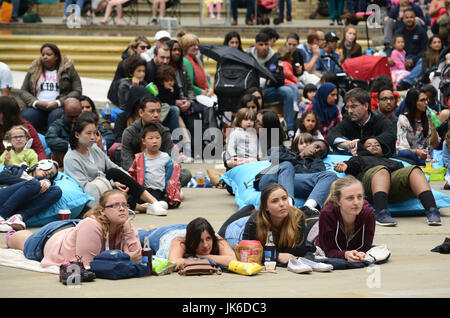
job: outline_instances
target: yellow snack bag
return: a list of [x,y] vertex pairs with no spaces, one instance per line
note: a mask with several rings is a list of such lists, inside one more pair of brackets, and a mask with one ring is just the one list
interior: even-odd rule
[[229,271],[237,273],[242,275],[246,275],[249,276],[258,274],[260,271],[264,269],[264,266],[262,266],[257,263],[251,263],[236,261],[231,261],[229,264],[228,269]]

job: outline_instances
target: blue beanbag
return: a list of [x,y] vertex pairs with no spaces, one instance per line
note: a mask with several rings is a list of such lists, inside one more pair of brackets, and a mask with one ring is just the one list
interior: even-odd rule
[[[86,194],[74,179],[62,172],[58,172],[58,174],[54,181],[55,185],[59,186],[62,192],[62,196],[58,201],[46,210],[32,217],[25,222],[27,227],[41,227],[51,222],[60,220],[59,219],[58,211],[62,209],[71,211],[71,218],[74,219],[79,215],[88,201],[94,200],[93,197]],[[0,171],[3,171],[4,166],[0,164]]]
[[[111,108],[111,122],[115,122],[118,115],[123,112],[123,110],[118,108],[112,107]],[[105,118],[105,110],[103,109],[102,108],[101,113],[102,117]]]
[[[226,172],[221,178],[224,182],[231,186],[235,195],[235,203],[241,208],[252,203],[257,210],[260,203],[260,192],[254,189],[253,182],[256,175],[261,171],[271,165],[269,161],[257,161],[238,166]],[[421,203],[417,198],[413,197],[404,201],[393,203],[389,203],[388,207],[393,216],[410,215],[424,215],[425,212]],[[349,160],[350,156],[340,155],[328,155],[324,162],[327,170],[335,172],[339,178],[344,177],[345,174],[334,171],[333,167],[336,162]],[[441,192],[432,189],[436,202],[438,208],[450,207],[450,196]],[[300,198],[295,198],[295,206],[300,207],[304,205],[306,199]],[[405,167],[411,165],[402,160]]]

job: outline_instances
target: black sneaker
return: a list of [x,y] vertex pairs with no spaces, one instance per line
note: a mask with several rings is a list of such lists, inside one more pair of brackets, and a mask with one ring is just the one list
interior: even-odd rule
[[320,213],[317,209],[313,208],[311,208],[305,205],[300,209],[305,213],[306,219],[306,223],[317,220],[319,219]]
[[397,85],[397,91],[401,91],[408,90],[410,87],[411,89],[411,84],[407,83],[409,82],[404,81],[400,81]]
[[383,209],[378,213],[376,213],[376,224],[380,225],[381,226],[395,226],[397,225],[397,221],[396,220],[392,218],[390,213],[387,209]]
[[436,208],[432,208],[428,211],[426,211],[427,221],[428,225],[433,226],[437,226],[441,225],[440,213],[438,209]]
[[70,277],[76,281],[79,275],[79,282],[89,282],[93,281],[96,277],[95,273],[91,271],[86,269],[79,256],[75,256],[77,257],[77,261],[73,261],[66,263],[60,265],[60,272],[59,281],[66,285],[67,285],[67,281]]

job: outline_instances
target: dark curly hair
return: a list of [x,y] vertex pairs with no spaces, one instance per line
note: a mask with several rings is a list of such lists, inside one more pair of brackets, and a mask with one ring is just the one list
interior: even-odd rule
[[124,60],[123,66],[124,70],[127,75],[128,76],[132,76],[137,67],[142,66],[146,67],[147,64],[145,60],[143,59],[138,55],[132,55]]

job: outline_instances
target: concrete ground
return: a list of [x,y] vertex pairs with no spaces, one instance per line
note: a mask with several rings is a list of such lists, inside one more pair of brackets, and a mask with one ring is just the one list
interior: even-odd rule
[[[427,226],[425,216],[405,217],[397,217],[398,227],[386,228],[377,226],[374,244],[387,244],[392,254],[388,263],[379,266],[348,270],[338,270],[328,273],[294,274],[285,268],[277,268],[279,273],[261,273],[255,276],[248,277],[232,273],[210,276],[183,277],[175,273],[161,277],[154,276],[116,281],[98,279],[94,282],[82,284],[80,288],[69,288],[59,283],[56,275],[35,272],[0,266],[0,280],[5,288],[0,288],[0,298],[46,297],[78,298],[107,297],[216,298],[289,298],[296,297],[381,298],[450,297],[450,256],[429,251],[450,236],[450,208],[441,209],[442,226],[434,227]],[[223,223],[237,208],[232,197],[225,190],[213,188],[206,189],[194,188],[184,188],[185,200],[179,209],[169,211],[168,216],[162,217],[139,214],[133,221],[136,227],[145,227],[150,224],[161,226],[170,224],[187,223],[196,217],[202,216],[208,219],[217,232]],[[0,248],[5,248],[3,232],[0,236]],[[433,188],[438,189],[442,186],[442,182],[433,182]],[[194,164],[192,171],[197,171],[201,167]]]

